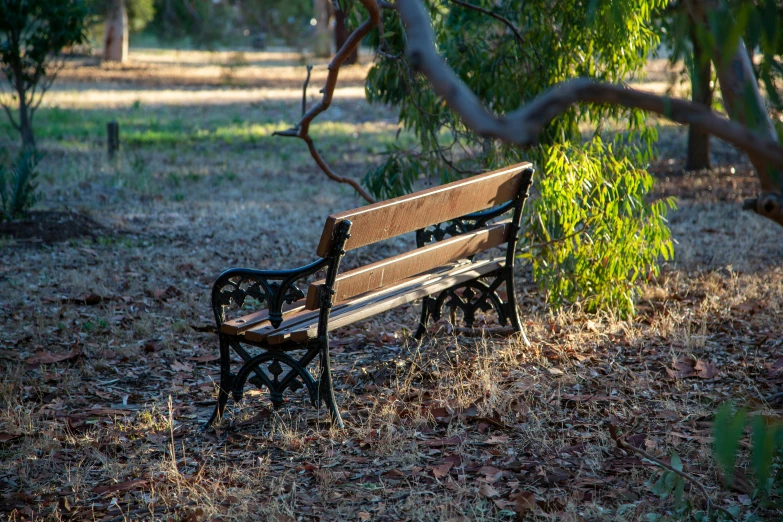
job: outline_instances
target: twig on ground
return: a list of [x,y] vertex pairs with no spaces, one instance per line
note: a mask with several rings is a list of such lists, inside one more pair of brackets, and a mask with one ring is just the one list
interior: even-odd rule
[[[706,488],[697,478],[690,474],[675,468],[669,464],[643,450],[628,443],[614,433],[612,437],[620,448],[630,451],[639,455],[659,466],[678,475],[697,487],[700,491],[705,499],[707,506],[707,516],[710,517],[710,512],[712,508],[716,509],[725,514],[732,520],[737,522],[737,520],[731,512],[721,506],[712,504],[709,493]],[[613,427],[610,427],[610,431],[614,431]]]
[[783,391],[781,392],[775,393],[762,398],[763,402],[770,402],[780,398],[783,397]]

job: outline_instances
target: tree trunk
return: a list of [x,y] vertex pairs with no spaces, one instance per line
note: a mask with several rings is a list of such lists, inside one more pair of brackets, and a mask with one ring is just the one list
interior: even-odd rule
[[[346,14],[341,10],[335,10],[335,39],[336,49],[339,50],[344,45],[350,34],[346,26]],[[342,64],[349,65],[356,64],[358,61],[358,45]]]
[[[777,142],[779,138],[762,99],[749,54],[742,40],[740,40],[735,51],[728,59],[724,59],[719,44],[710,50],[716,69],[724,105],[731,119],[740,122],[763,138],[771,139]],[[759,156],[748,153],[749,158],[759,178],[761,191],[758,197],[745,201],[744,207],[783,225],[783,173],[769,165]],[[687,6],[692,17],[699,24],[707,25],[706,10],[720,8],[715,0],[687,0]]]
[[[713,99],[713,91],[710,85],[712,68],[709,56],[696,37],[694,26],[691,24],[691,38],[693,46],[693,65],[691,77],[692,101],[710,107]],[[691,126],[689,128],[686,170],[700,170],[711,169],[709,134]]]
[[329,30],[330,8],[330,4],[329,0],[313,0],[314,19],[316,22],[314,29],[313,50],[316,57],[331,57],[331,50]]
[[19,129],[21,136],[23,150],[34,149],[35,147],[35,141],[32,129],[32,123],[31,119],[30,108],[27,104],[23,93],[19,98]]
[[111,61],[123,62],[127,61],[128,51],[128,21],[125,0],[111,0],[111,6],[106,16],[105,27],[104,49],[103,56],[104,60]]

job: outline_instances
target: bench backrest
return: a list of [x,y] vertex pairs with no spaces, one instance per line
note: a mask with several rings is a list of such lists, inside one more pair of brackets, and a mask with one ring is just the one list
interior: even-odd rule
[[[499,206],[518,197],[523,189],[523,180],[529,177],[530,163],[522,163],[363,207],[331,215],[327,218],[317,252],[323,258],[330,252],[335,226],[343,220],[351,220],[350,236],[343,249],[351,250],[490,208]],[[462,259],[507,242],[511,228],[507,222],[488,225],[468,233],[457,236],[338,275],[334,286],[336,302],[359,294],[387,286],[406,278],[459,259]],[[319,306],[318,292],[324,283],[318,282],[310,287],[306,308],[315,309]]]

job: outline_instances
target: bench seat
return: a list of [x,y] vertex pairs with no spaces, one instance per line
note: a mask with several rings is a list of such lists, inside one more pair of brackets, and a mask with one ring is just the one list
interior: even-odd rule
[[[442,266],[409,278],[396,285],[369,292],[335,303],[331,311],[328,332],[372,316],[437,293],[460,284],[486,275],[501,269],[505,262],[505,257],[496,257],[490,259],[473,262],[466,260]],[[289,342],[300,343],[317,337],[319,311],[305,309],[305,299],[294,303],[284,315],[284,321],[276,328],[272,326],[265,312],[252,314],[224,323],[221,328],[222,333],[243,336],[250,343],[266,343],[273,346]]]

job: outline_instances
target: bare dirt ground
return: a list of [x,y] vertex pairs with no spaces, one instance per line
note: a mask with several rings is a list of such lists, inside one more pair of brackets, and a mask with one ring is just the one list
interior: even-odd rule
[[[115,68],[86,63],[71,64],[37,118],[40,145],[48,154],[39,167],[44,195],[40,209],[83,212],[108,229],[92,237],[49,242],[4,238],[0,244],[0,514],[10,520],[504,520],[636,520],[672,508],[649,491],[656,465],[616,446],[609,433],[612,426],[632,444],[667,462],[675,452],[718,504],[777,521],[781,514],[756,507],[751,479],[740,468],[733,487],[726,487],[711,455],[712,419],[719,405],[729,400],[748,406],[754,415],[779,416],[783,360],[781,230],[740,209],[741,198],[753,195],[756,185],[747,162],[729,148],[715,144],[715,173],[682,173],[684,131],[663,126],[656,196],[676,195],[679,207],[670,217],[677,257],[644,287],[638,316],[629,321],[582,314],[578,308],[550,311],[534,284],[522,282],[519,293],[530,349],[517,340],[454,336],[448,324],[420,344],[408,337],[417,315],[415,307],[401,309],[334,333],[333,366],[346,430],[332,430],[326,411],[316,411],[297,394],[280,411],[270,411],[264,391],[249,391],[217,431],[199,431],[213,408],[218,365],[209,301],[210,284],[222,270],[234,266],[281,268],[310,262],[326,215],[362,204],[347,188],[328,182],[313,164],[302,143],[270,136],[296,119],[304,73],[295,54],[132,53],[132,65]],[[361,177],[378,159],[382,141],[395,139],[396,117],[387,108],[366,106],[361,97],[362,67],[349,70],[332,112],[313,132],[331,164],[341,173]],[[119,120],[124,145],[119,160],[109,162],[103,150],[103,128],[109,119]],[[10,128],[0,128],[0,149],[17,144]],[[360,254],[369,259],[400,245],[394,242]],[[685,493],[696,505],[705,504],[698,490],[689,485]]]

